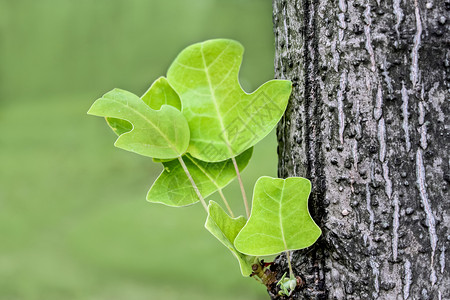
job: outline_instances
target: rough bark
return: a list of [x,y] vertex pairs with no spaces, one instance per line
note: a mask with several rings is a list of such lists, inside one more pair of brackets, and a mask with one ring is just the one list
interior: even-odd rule
[[[450,181],[449,120],[450,61],[449,18],[450,0],[422,1],[417,0],[363,1],[273,0],[273,16],[276,45],[275,71],[277,77],[293,81],[294,89],[287,111],[278,128],[279,177],[304,176],[312,180],[313,190],[310,200],[310,212],[323,230],[323,235],[313,247],[293,253],[293,261],[296,271],[305,281],[304,287],[295,291],[291,299],[450,299],[450,270],[449,265],[450,223],[448,186]],[[284,255],[276,259],[275,269],[287,269]]]

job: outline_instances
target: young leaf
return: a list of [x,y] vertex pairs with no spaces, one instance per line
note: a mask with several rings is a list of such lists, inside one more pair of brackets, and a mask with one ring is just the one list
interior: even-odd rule
[[245,255],[236,250],[234,246],[234,240],[239,232],[246,223],[246,219],[242,216],[236,218],[232,218],[224,211],[220,205],[213,201],[210,201],[208,208],[208,216],[205,224],[205,228],[219,240],[224,245],[228,248],[237,259],[240,265],[242,276],[249,276],[252,272],[252,265],[255,261],[255,257]]
[[181,111],[181,103],[180,98],[178,95],[170,85],[165,77],[160,77],[150,87],[141,98],[148,106],[155,110],[159,110],[163,104],[169,105],[174,107]]
[[268,177],[261,177],[255,184],[253,199],[253,206],[250,218],[245,226],[235,239],[235,246],[238,251],[249,255],[262,256],[280,253],[284,251],[302,249],[310,246],[318,239],[321,233],[321,229],[317,226],[311,217],[308,210],[308,199],[311,189],[311,184],[309,180],[299,177],[293,177],[285,179],[272,178]]
[[191,138],[188,152],[194,157],[204,161],[215,162],[224,160],[234,156],[253,146],[268,134],[275,126],[285,111],[291,91],[291,82],[286,80],[273,80],[266,83],[254,92],[249,94],[242,90],[238,80],[238,75],[243,53],[243,46],[236,41],[223,39],[217,39],[195,44],[188,47],[181,52],[169,68],[167,75],[168,81],[180,96],[183,107],[183,113],[188,121],[191,132]]
[[[172,160],[163,162],[164,169],[149,191],[147,197],[147,201],[159,203],[171,206],[184,206],[193,204],[200,201],[178,160]],[[194,158],[191,155],[187,154],[182,157],[202,196],[205,198],[219,189],[223,188],[231,182],[236,177],[236,173],[233,164],[231,160],[214,163],[203,162]],[[241,172],[246,167],[251,157],[253,148],[251,148],[235,158]]]
[[[116,141],[114,146],[146,156],[154,157],[164,159],[176,158],[185,152],[189,144],[190,133],[187,121],[179,110],[169,105],[164,105],[157,111],[152,109],[137,96],[129,92],[118,89],[114,89],[106,94],[101,98],[96,100],[88,112],[88,114],[105,117],[110,117],[123,120],[132,124],[133,128],[131,131],[122,133]],[[123,132],[124,128],[120,127],[117,131]],[[123,127],[127,123],[120,123]]]

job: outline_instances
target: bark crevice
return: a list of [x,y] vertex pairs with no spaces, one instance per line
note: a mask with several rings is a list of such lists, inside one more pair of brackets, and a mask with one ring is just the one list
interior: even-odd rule
[[[293,295],[293,299],[450,299],[450,281],[446,251],[449,247],[450,202],[448,194],[449,174],[449,112],[448,103],[450,84],[449,20],[444,15],[450,8],[443,0],[427,3],[417,0],[406,3],[402,1],[350,0],[329,1],[303,0],[294,1],[273,0],[273,17],[276,46],[275,73],[277,78],[290,79],[293,83],[293,93],[285,115],[277,128],[280,177],[303,176],[312,180],[313,189],[310,199],[310,213],[323,230],[323,235],[315,246],[293,253],[295,270],[305,281],[305,285]],[[276,260],[275,268],[279,268],[280,277],[287,268],[283,255]]]

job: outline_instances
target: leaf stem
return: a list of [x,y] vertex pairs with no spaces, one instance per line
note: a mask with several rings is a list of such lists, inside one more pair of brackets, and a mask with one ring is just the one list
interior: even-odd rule
[[205,201],[199,190],[192,177],[182,157],[178,155],[178,159],[183,169],[190,181],[197,195],[205,209],[208,214],[208,206],[207,206]]
[[223,201],[229,212],[231,216],[232,217],[234,218],[235,217],[231,208],[222,191],[223,190],[219,188],[218,191]]
[[292,279],[294,275],[291,263],[290,251],[288,250],[287,249],[286,253],[288,264],[290,274],[290,278]]
[[241,192],[242,194],[245,207],[247,218],[251,217],[250,216],[249,206],[248,203],[244,187],[241,177],[240,173],[235,157],[231,157],[232,161],[235,168],[238,179],[240,186]]

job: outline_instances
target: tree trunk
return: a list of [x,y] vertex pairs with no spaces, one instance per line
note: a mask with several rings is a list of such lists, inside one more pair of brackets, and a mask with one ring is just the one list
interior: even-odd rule
[[[294,87],[289,106],[278,128],[279,177],[304,176],[312,180],[313,190],[310,199],[310,212],[324,232],[315,246],[293,253],[293,266],[305,282],[289,299],[450,299],[450,278],[449,273],[450,223],[448,186],[450,178],[449,143],[449,97],[450,81],[449,0],[363,1],[274,0],[273,15],[276,44],[275,77],[292,80]],[[280,270],[280,276],[287,268],[285,255],[276,260],[274,268]]]

